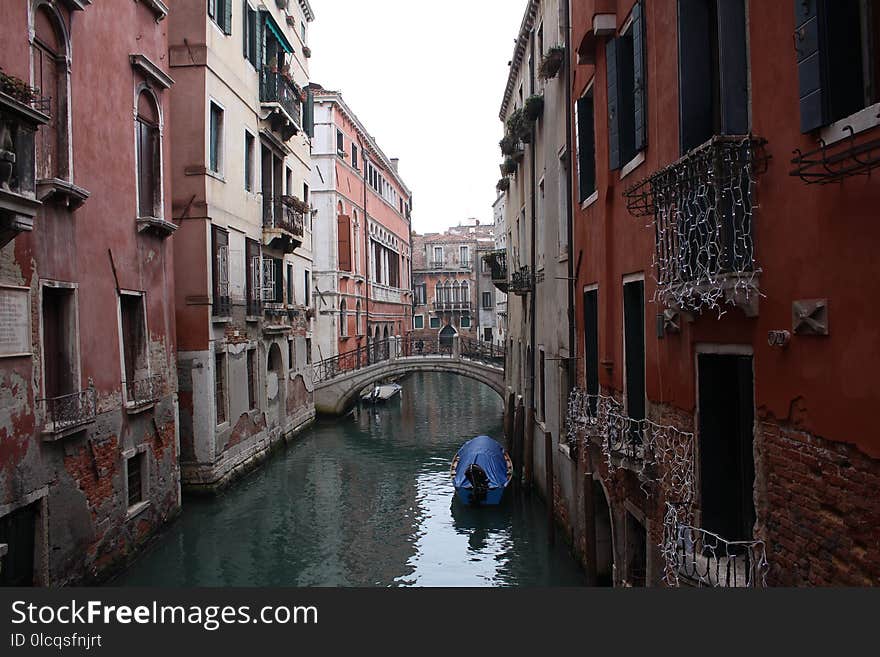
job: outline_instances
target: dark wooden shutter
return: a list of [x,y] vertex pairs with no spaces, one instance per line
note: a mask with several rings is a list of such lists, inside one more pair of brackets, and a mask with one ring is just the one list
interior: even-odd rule
[[679,0],[678,5],[679,92],[680,110],[680,134],[681,152],[684,153],[706,141],[714,132],[713,118],[712,51],[711,17],[709,4],[704,0]]
[[350,217],[346,215],[339,215],[337,220],[338,226],[338,249],[339,269],[342,271],[352,271],[351,254],[351,230]]
[[592,91],[577,101],[578,157],[579,197],[581,203],[591,196],[596,189],[595,174],[595,138],[593,97]]
[[645,149],[647,145],[647,71],[646,48],[646,22],[644,18],[643,4],[641,0],[634,5],[632,12],[633,63],[634,69],[634,149],[636,153]]
[[[304,120],[304,132],[310,137],[314,137],[314,93],[311,89],[307,89],[307,96],[303,112]],[[351,165],[356,167],[356,162]]]
[[608,117],[609,157],[609,169],[614,170],[619,169],[621,165],[620,142],[620,119],[619,112],[620,106],[617,59],[618,39],[610,39],[606,45],[606,69],[608,100]]
[[243,5],[243,28],[242,32],[243,54],[246,59],[250,59],[250,41],[251,36],[250,27],[250,12],[247,0],[243,0],[242,7]]
[[278,258],[273,259],[274,269],[274,301],[277,303],[284,303],[284,298],[283,290],[284,282],[284,264],[282,259]]
[[627,407],[627,414],[631,419],[640,420],[645,418],[645,326],[644,303],[644,281],[636,281],[624,285],[624,320],[625,342],[625,376]]
[[721,112],[722,130],[724,134],[733,135],[747,134],[749,130],[748,83],[748,54],[747,49],[745,0],[718,0],[718,21],[721,103]]
[[[584,293],[584,333],[585,381],[587,394],[594,396],[599,394],[599,351],[598,328],[598,290],[592,290]],[[595,414],[597,405],[591,401],[590,408],[591,412]]]
[[820,16],[824,9],[824,2],[820,0],[794,0],[796,30],[795,41],[798,67],[801,122],[801,130],[805,133],[826,125],[828,113],[827,109],[825,63]]
[[228,35],[232,34],[232,26],[233,4],[233,0],[222,0],[224,7],[224,17],[223,32]]

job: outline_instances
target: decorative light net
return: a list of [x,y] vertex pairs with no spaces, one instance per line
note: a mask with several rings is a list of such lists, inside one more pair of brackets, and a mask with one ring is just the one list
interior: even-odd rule
[[635,216],[652,216],[655,235],[654,265],[657,281],[655,300],[685,311],[697,313],[709,308],[723,313],[725,304],[745,304],[757,293],[760,270],[756,265],[753,235],[757,176],[765,170],[767,158],[763,149],[766,141],[750,136],[716,136],[705,144],[691,151],[678,161],[628,189],[625,194],[629,211]]

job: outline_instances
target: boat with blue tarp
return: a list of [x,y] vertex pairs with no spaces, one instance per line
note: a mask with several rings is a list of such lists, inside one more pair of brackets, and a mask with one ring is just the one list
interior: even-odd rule
[[496,505],[500,503],[505,489],[511,481],[513,473],[513,464],[507,452],[502,445],[490,437],[485,435],[476,437],[462,445],[452,462],[451,473],[456,494],[463,503],[473,505]]

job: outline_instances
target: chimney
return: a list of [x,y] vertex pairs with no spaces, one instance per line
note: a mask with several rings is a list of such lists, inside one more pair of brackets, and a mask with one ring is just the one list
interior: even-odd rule
[[399,158],[391,158],[390,161],[395,173],[398,173]]

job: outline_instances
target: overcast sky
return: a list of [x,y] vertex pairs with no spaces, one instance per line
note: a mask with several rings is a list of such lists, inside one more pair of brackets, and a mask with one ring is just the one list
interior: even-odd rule
[[501,158],[498,144],[503,132],[498,116],[514,46],[527,0],[310,0],[317,19],[310,26],[309,44],[313,52],[310,62],[310,79],[329,89],[339,90],[388,157],[400,157],[400,173],[414,196],[413,229],[419,232],[439,231],[471,216],[490,223]]

